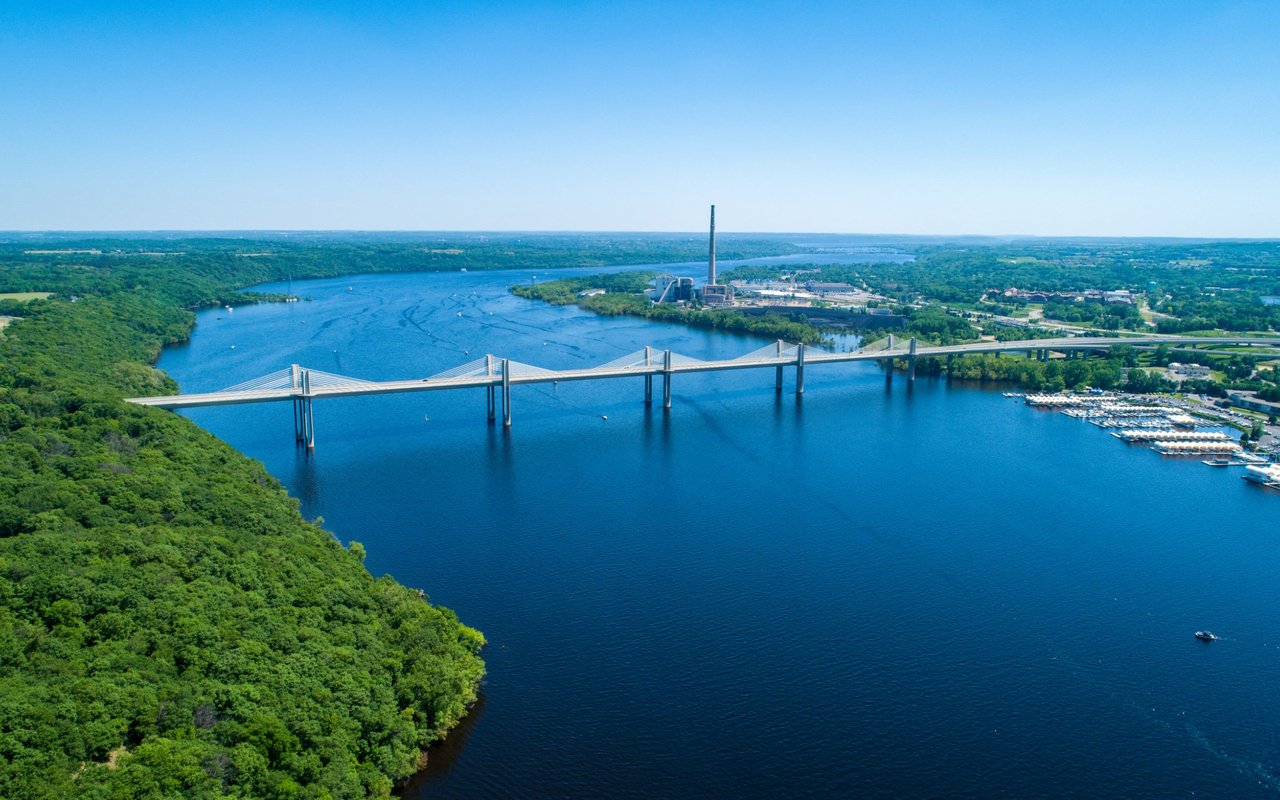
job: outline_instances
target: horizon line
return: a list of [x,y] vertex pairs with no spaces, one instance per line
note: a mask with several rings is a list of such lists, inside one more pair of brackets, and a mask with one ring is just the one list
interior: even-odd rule
[[[264,234],[281,235],[304,234],[380,234],[387,235],[404,234],[423,235],[432,234],[509,235],[705,235],[705,229],[692,230],[548,229],[446,229],[350,228],[266,228],[92,228],[0,229],[0,236],[74,235],[108,234],[133,237],[149,234]],[[891,238],[1038,240],[1183,240],[1260,242],[1280,241],[1280,234],[1247,236],[1237,235],[1141,234],[919,233],[897,232],[884,233],[840,231],[718,231],[718,235],[737,236],[835,236]]]

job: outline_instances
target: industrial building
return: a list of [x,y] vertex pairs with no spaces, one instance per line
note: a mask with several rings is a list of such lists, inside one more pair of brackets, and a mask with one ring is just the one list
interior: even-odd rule
[[655,278],[652,282],[652,287],[644,292],[654,303],[667,303],[690,302],[695,298],[694,280],[689,277],[665,275]]

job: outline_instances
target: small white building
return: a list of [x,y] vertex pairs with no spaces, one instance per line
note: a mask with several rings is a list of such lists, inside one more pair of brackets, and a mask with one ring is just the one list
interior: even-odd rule
[[1201,380],[1210,378],[1210,371],[1209,367],[1198,364],[1185,364],[1177,362],[1171,362],[1168,366],[1171,376],[1176,380]]

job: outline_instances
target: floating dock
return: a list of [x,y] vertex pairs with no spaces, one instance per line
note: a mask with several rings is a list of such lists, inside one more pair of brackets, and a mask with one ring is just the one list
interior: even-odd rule
[[1242,447],[1238,444],[1229,440],[1214,442],[1155,441],[1152,447],[1155,451],[1164,455],[1236,455],[1243,451]]
[[1205,432],[1170,430],[1130,429],[1110,434],[1127,442],[1201,442],[1205,443],[1230,442],[1231,438],[1227,434],[1219,432]]

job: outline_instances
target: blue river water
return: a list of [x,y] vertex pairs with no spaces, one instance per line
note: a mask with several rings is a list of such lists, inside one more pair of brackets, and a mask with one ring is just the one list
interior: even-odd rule
[[[1062,415],[1035,411],[993,390],[921,378],[913,387],[866,364],[809,367],[804,398],[773,392],[773,370],[676,376],[671,412],[643,406],[641,379],[513,388],[513,429],[487,424],[482,390],[318,401],[316,452],[296,449],[288,403],[193,410],[190,418],[265,465],[341,540],[365,543],[369,570],[423,589],[488,636],[483,700],[406,791],[408,797],[1273,797],[1280,790],[1280,495],[1241,480],[1239,471],[1168,459]],[[364,379],[426,377],[489,352],[549,368],[593,366],[648,345],[697,357],[732,357],[760,347],[759,340],[537,304],[506,293],[526,272],[355,276],[288,286],[312,301],[202,312],[192,341],[166,351],[159,362],[188,391],[216,390],[296,363]],[[1201,627],[1224,637],[1210,645],[1192,638]]]

